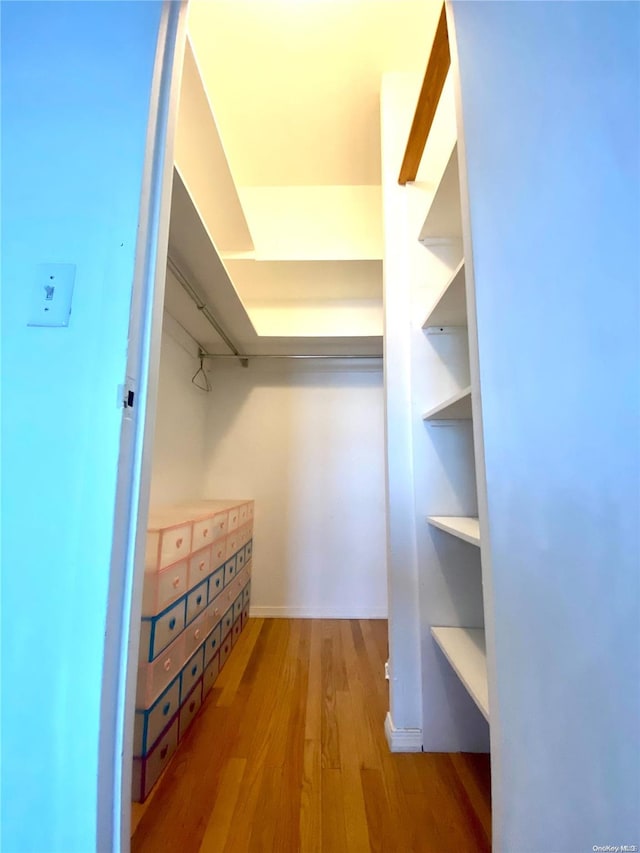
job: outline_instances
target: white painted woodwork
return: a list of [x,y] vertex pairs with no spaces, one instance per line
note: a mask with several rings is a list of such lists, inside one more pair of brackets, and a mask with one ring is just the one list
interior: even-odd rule
[[187,38],[182,79],[175,144],[175,162],[184,182],[198,205],[199,211],[218,250],[225,251],[248,251],[254,247],[229,165],[212,104],[204,87],[191,41]]
[[[446,98],[433,121],[439,136],[429,138],[430,163],[420,165],[419,183],[400,188],[396,182],[407,136],[394,146],[408,111],[410,124],[421,80],[391,74],[382,81],[382,108],[385,232],[385,368],[387,423],[387,494],[391,550],[388,556],[391,660],[390,715],[394,727],[421,729],[424,750],[485,750],[488,742],[486,722],[451,668],[440,656],[429,632],[432,625],[483,627],[482,590],[479,551],[454,536],[437,536],[425,522],[426,515],[476,516],[478,511],[471,420],[457,420],[443,428],[423,422],[424,412],[459,394],[470,385],[467,330],[464,326],[448,329],[446,334],[427,335],[421,324],[463,258],[460,239],[449,239],[431,251],[416,239],[455,143],[455,119],[452,82],[445,84]],[[404,678],[414,677],[423,701],[419,723],[406,722],[410,693]],[[411,670],[413,648],[392,639],[408,639],[415,631],[419,638],[419,667]],[[414,566],[418,578],[417,605],[403,598],[412,592],[409,570]]]
[[467,314],[465,282],[464,260],[461,260],[451,276],[447,281],[442,291],[422,324],[424,329],[428,329],[432,327],[467,326]]
[[446,400],[424,413],[423,418],[426,421],[444,420],[453,419],[471,419],[472,415],[471,406],[471,386],[463,389]]
[[[418,238],[423,243],[436,245],[441,242],[461,238],[462,232],[460,204],[460,188],[457,145],[454,145],[443,173],[437,184],[437,188],[429,206],[421,229]],[[429,157],[429,150],[425,147],[425,157]],[[443,96],[447,95],[443,90]]]
[[[198,290],[237,347],[244,353],[291,354],[308,353],[341,354],[382,354],[379,302],[373,296],[380,293],[380,261],[335,262],[334,271],[345,280],[348,267],[354,271],[352,286],[357,297],[352,303],[339,298],[345,291],[339,284],[331,291],[332,284],[320,275],[322,264],[308,264],[298,268],[301,288],[306,281],[315,301],[296,301],[295,262],[287,272],[287,265],[266,264],[262,272],[265,287],[276,287],[279,299],[270,304],[266,293],[264,301],[254,300],[254,312],[250,316],[230,275],[255,262],[244,260],[222,260],[177,167],[174,172],[169,245],[170,255],[187,278]],[[225,354],[230,351],[172,274],[167,274],[166,310],[210,352]],[[240,273],[239,277],[254,296],[261,292],[250,276]],[[322,303],[323,282],[333,298]],[[256,324],[261,324],[262,335],[257,332]]]
[[480,546],[480,537],[479,522],[478,518],[470,517],[436,516],[430,516],[426,519],[430,525],[459,538],[471,544]]
[[485,641],[484,630],[478,629],[447,627],[433,627],[430,632],[436,642],[485,718],[489,723],[489,705]]

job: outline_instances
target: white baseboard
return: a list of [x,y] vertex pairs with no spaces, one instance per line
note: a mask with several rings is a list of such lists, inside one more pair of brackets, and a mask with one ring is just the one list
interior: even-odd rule
[[258,606],[250,605],[250,617],[269,618],[301,618],[324,619],[387,619],[387,607],[361,607],[355,606],[343,607],[321,606]]
[[386,738],[390,751],[396,753],[422,752],[423,733],[421,728],[401,729],[394,728],[390,713],[387,712],[384,725]]

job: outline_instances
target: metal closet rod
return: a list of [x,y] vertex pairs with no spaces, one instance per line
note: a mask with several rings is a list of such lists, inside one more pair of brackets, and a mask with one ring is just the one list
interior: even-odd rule
[[256,358],[265,359],[333,360],[383,360],[383,355],[373,354],[346,354],[342,355],[332,354],[254,354],[250,353],[237,356],[233,355],[209,353],[200,350],[199,357],[205,359],[229,359],[238,357],[242,360],[247,360]]
[[240,353],[236,346],[219,323],[209,307],[201,297],[197,289],[193,287],[169,254],[166,261],[168,267],[186,292],[195,304],[198,309],[222,339],[233,355],[227,356],[233,358],[238,358],[244,362],[244,358]]

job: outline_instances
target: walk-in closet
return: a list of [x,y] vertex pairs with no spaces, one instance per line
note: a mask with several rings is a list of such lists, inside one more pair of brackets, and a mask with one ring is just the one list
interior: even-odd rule
[[401,0],[79,0],[2,4],[2,726],[0,846],[9,853],[128,851],[135,853],[367,853],[575,853],[640,847],[640,393],[640,4]]

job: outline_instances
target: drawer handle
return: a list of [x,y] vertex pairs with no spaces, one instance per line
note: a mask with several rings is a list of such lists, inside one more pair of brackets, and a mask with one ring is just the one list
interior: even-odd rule
[[195,676],[197,672],[197,665],[195,665],[192,667],[191,674],[193,676]]
[[203,571],[205,567],[205,561],[203,560],[204,561],[200,561],[199,566],[200,571]]
[[161,749],[160,756],[161,760],[165,759],[166,756],[168,751],[168,744]]
[[216,581],[216,587],[219,587],[220,583],[220,578],[217,578]]
[[164,663],[163,666],[164,670],[168,672],[170,669],[172,664],[171,659],[172,658],[168,658]]
[[170,702],[167,702],[163,708],[163,715],[166,717],[170,710],[171,704]]
[[197,599],[196,600],[196,604],[199,605],[201,604],[202,600],[202,595],[198,595]]
[[180,548],[182,546],[183,542],[183,538],[181,537],[179,537],[176,541],[176,548]]
[[215,638],[211,640],[211,647],[213,650],[216,646],[217,642]]
[[176,619],[174,618],[172,618],[169,623],[169,627],[171,631],[172,630],[175,628],[176,623]]
[[197,629],[196,629],[194,633],[194,637],[195,639],[199,639],[201,632],[199,628]]
[[172,582],[172,586],[175,588],[173,589],[177,589],[180,584],[180,577],[178,576],[176,576]]
[[208,528],[205,528],[203,531],[203,536],[205,539],[208,535],[208,531],[209,532]]
[[195,700],[190,703],[189,708],[190,713],[192,713],[194,711],[196,703]]

